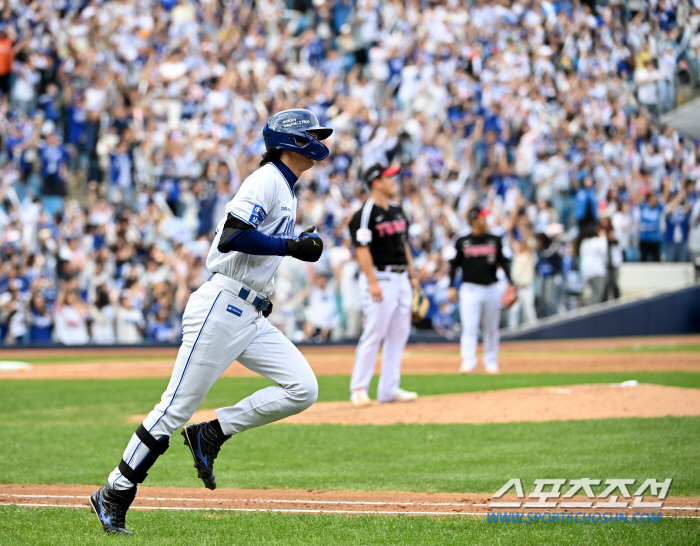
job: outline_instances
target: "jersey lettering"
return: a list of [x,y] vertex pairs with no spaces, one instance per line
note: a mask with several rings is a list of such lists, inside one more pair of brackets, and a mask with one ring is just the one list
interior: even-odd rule
[[472,245],[464,244],[463,247],[463,252],[465,257],[495,256],[496,252],[496,246],[491,244],[486,244]]
[[403,233],[406,231],[407,224],[405,219],[398,220],[394,220],[378,223],[375,226],[376,229],[381,237],[388,235],[393,235]]
[[249,221],[251,224],[257,227],[263,222],[267,214],[261,205],[255,205],[251,214]]
[[361,209],[355,212],[349,226],[354,246],[365,246],[369,248],[375,266],[380,267],[391,265],[407,265],[407,260],[405,242],[408,229],[408,223],[400,208],[391,204],[386,208],[379,207],[369,200]]
[[281,237],[285,237],[285,238],[293,236],[295,223],[292,217],[287,217],[281,219],[273,232],[270,236]]

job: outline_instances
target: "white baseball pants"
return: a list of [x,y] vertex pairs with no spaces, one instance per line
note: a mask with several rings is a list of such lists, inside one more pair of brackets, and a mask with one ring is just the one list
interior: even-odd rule
[[498,351],[500,312],[501,308],[500,301],[502,289],[497,282],[490,285],[482,285],[470,283],[462,283],[459,289],[460,315],[462,326],[462,332],[460,342],[461,347],[462,371],[471,371],[477,366],[477,349],[479,322],[482,326],[484,350],[484,366],[490,371],[498,371]]
[[[216,414],[224,433],[230,435],[273,422],[298,413],[311,406],[317,399],[318,387],[316,378],[306,359],[294,345],[250,304],[237,296],[241,284],[218,273],[190,296],[183,317],[183,341],[176,360],[170,382],[160,401],[143,422],[144,427],[158,440],[165,436],[171,437],[176,430],[188,422],[211,387],[235,359],[245,367],[273,381],[275,385],[258,391],[234,406],[217,409]],[[134,433],[122,457],[135,470],[150,451]],[[134,486],[116,468],[109,476],[108,483],[117,489],[126,489]]]
[[356,351],[354,367],[351,382],[351,392],[360,389],[368,390],[373,375],[380,346],[383,352],[377,399],[382,402],[392,402],[400,385],[400,370],[403,353],[410,333],[413,292],[407,272],[401,273],[374,271],[382,290],[382,302],[374,302],[370,294],[366,277],[361,274],[360,281],[365,317],[364,329]]

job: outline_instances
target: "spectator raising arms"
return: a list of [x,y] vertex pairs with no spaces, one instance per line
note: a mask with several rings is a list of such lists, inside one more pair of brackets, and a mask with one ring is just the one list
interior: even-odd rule
[[[318,269],[328,273],[326,321],[290,304],[318,272],[311,268],[288,266],[279,269],[278,326],[297,341],[316,328],[333,338],[356,337],[362,328],[357,263],[349,247],[348,215],[363,206],[368,196],[358,179],[373,163],[401,165],[396,202],[406,214],[411,254],[432,305],[421,327],[435,326],[446,337],[458,333],[456,306],[447,299],[449,250],[469,228],[464,217],[474,205],[491,211],[488,231],[500,238],[505,257],[513,258],[520,298],[510,313],[510,324],[529,321],[547,316],[578,305],[578,273],[590,265],[589,248],[584,248],[585,268],[573,251],[574,241],[609,216],[616,234],[605,231],[613,252],[586,282],[591,290],[602,276],[612,298],[618,247],[627,261],[684,261],[700,249],[700,145],[661,123],[661,115],[676,107],[681,76],[700,73],[699,8],[686,0],[639,2],[398,0],[318,1],[259,0],[255,2],[178,0],[46,1],[8,0],[0,8],[0,340],[20,344],[46,334],[54,317],[53,337],[66,342],[66,327],[74,340],[86,319],[94,343],[130,343],[179,338],[182,314],[189,296],[210,276],[203,263],[218,221],[243,181],[256,167],[264,145],[260,129],[271,113],[302,105],[335,130],[328,160],[301,178],[294,189],[299,209],[294,223],[279,230],[315,224],[329,251]],[[322,305],[310,296],[305,305]]]

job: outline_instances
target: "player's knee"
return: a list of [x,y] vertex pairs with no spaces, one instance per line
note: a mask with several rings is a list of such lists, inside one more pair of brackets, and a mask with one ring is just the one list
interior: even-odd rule
[[318,383],[316,377],[312,375],[305,378],[288,390],[292,399],[297,407],[298,411],[303,411],[315,403],[318,397]]

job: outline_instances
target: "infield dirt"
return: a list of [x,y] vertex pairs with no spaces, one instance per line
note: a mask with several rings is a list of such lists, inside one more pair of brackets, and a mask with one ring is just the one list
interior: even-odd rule
[[[672,349],[676,346],[700,343],[700,335],[688,336],[548,341],[516,342],[502,342],[499,360],[501,373],[596,372],[633,371],[700,371],[700,352],[673,350],[669,352],[645,352],[654,346]],[[24,358],[43,358],[79,355],[84,362],[78,363],[35,364],[30,371],[0,372],[0,379],[98,379],[157,378],[170,376],[177,350],[173,348],[125,348],[115,349],[77,349],[62,348],[49,350],[21,349],[0,352],[0,360],[20,360]],[[457,374],[461,360],[458,344],[409,344],[403,359],[402,374]],[[317,375],[350,375],[354,360],[354,346],[300,347]],[[223,373],[224,377],[258,375],[235,362]],[[86,356],[95,358],[94,362],[84,361]]]
[[[356,514],[363,513],[392,515],[397,514],[426,515],[480,515],[494,510],[487,507],[493,496],[487,494],[459,493],[427,493],[376,491],[372,492],[295,490],[243,490],[221,489],[210,491],[203,488],[171,488],[140,486],[132,507],[138,509],[192,510],[199,509],[242,511],[271,511]],[[94,485],[11,485],[0,485],[0,504],[16,504],[24,506],[41,506],[88,507],[88,496],[100,486]],[[669,497],[664,502],[663,515],[689,516],[696,517],[700,515],[700,498],[688,497]],[[651,511],[632,508],[632,499],[627,499],[631,507],[618,509],[600,508],[606,512],[628,512]],[[581,512],[581,509],[555,508],[556,512]],[[497,501],[518,501],[516,496],[506,495]],[[574,497],[566,501],[576,502],[588,501],[586,497]],[[521,510],[508,508],[509,512],[533,510],[524,506]],[[547,510],[540,507],[533,509],[539,512]],[[584,510],[590,513],[596,508]]]

